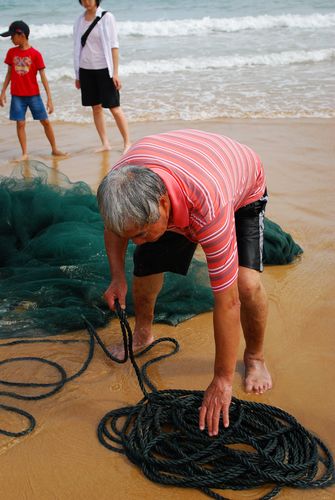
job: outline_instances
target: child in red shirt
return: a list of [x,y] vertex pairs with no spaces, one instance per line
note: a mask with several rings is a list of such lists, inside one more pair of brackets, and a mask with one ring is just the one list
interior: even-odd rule
[[54,133],[41,97],[37,80],[37,72],[39,72],[43,86],[47,95],[47,110],[51,114],[54,110],[49,87],[45,72],[45,66],[42,56],[37,50],[30,46],[28,40],[30,32],[29,26],[22,21],[15,21],[10,26],[8,31],[0,35],[4,37],[10,36],[15,47],[8,51],[4,62],[8,65],[8,69],[0,96],[0,105],[3,106],[6,102],[6,90],[10,81],[11,85],[11,94],[10,119],[17,122],[17,133],[22,151],[22,155],[17,161],[28,160],[27,145],[25,127],[25,117],[28,106],[31,111],[32,115],[35,120],[40,120],[52,150],[52,155],[57,156],[64,156],[64,153],[59,150],[56,145]]

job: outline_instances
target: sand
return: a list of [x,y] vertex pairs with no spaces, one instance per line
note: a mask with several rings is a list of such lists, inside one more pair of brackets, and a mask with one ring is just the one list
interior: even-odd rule
[[[234,390],[235,397],[278,406],[293,414],[305,427],[319,435],[331,449],[335,451],[335,426],[334,281],[334,120],[311,119],[307,120],[234,120],[198,122],[137,123],[130,126],[133,141],[149,133],[189,127],[222,133],[253,147],[261,156],[266,168],[270,198],[267,215],[289,232],[304,249],[303,257],[292,265],[267,267],[262,277],[269,296],[269,314],[266,342],[266,358],[274,379],[274,388],[263,396],[246,395],[242,389],[242,357],[244,344],[241,340]],[[99,444],[95,430],[102,416],[109,410],[137,402],[141,396],[131,366],[114,366],[97,348],[88,370],[78,379],[70,383],[57,395],[40,402],[21,402],[19,406],[33,413],[37,421],[37,428],[31,435],[21,438],[0,437],[0,464],[1,498],[8,500],[67,500],[71,498],[83,500],[128,499],[192,499],[205,497],[197,491],[165,487],[152,483],[122,456],[108,451]],[[122,145],[114,125],[110,125],[113,150],[108,153],[93,153],[98,144],[94,125],[54,124],[58,146],[71,154],[66,160],[55,160],[50,157],[48,144],[38,123],[28,123],[27,131],[31,157],[53,167],[56,179],[58,170],[68,175],[71,181],[84,180],[95,189],[111,164],[120,156]],[[176,357],[163,362],[151,370],[151,376],[159,388],[205,389],[211,379],[214,348],[210,312],[173,327],[155,324],[155,336],[174,336],[180,342],[181,350]],[[14,355],[44,355],[62,363],[71,374],[76,370],[85,357],[85,345],[74,348],[64,347],[33,348],[25,346],[18,348]],[[12,159],[20,154],[13,124],[0,125],[0,175],[8,175],[13,169]],[[335,499],[335,488],[325,490],[301,491],[285,489],[279,499]],[[259,498],[267,489],[250,492],[227,492],[230,499]],[[7,425],[22,426],[22,420],[5,416],[0,412]],[[15,377],[29,377],[22,365],[15,370]],[[117,322],[102,333],[117,332]],[[34,375],[48,373],[34,366]],[[15,406],[10,398],[0,398],[4,403]],[[10,355],[3,350],[1,356]]]

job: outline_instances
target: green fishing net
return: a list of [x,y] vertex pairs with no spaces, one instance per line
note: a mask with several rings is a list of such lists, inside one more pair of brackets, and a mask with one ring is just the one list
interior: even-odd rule
[[[0,177],[0,338],[15,337],[42,336],[84,328],[83,315],[96,327],[106,325],[112,315],[102,297],[110,281],[109,269],[103,241],[103,224],[97,207],[96,196],[85,182],[70,182],[66,176],[37,161],[31,161],[17,166],[10,177]],[[206,263],[194,258],[187,277],[166,273],[163,288],[158,299],[155,312],[155,321],[175,325],[198,314],[212,309],[212,293],[210,289]],[[291,262],[302,250],[279,226],[267,220],[265,228],[265,261],[269,264],[280,264]],[[129,290],[131,286],[133,245],[130,243],[126,258],[126,271]],[[127,311],[130,316],[133,312],[132,293],[127,294]]]

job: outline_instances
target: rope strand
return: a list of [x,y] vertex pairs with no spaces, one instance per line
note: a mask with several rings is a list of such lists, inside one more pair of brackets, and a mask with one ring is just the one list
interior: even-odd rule
[[[168,337],[158,339],[135,356],[132,347],[132,332],[124,310],[116,302],[116,313],[119,320],[123,338],[124,356],[121,360],[113,356],[108,350],[90,322],[83,318],[89,337],[88,341],[39,339],[17,340],[5,343],[0,346],[15,346],[20,344],[51,343],[69,344],[79,342],[88,343],[88,353],[80,369],[69,377],[64,368],[56,362],[40,357],[16,357],[0,361],[0,366],[12,363],[30,362],[47,364],[58,373],[58,380],[53,383],[16,382],[0,379],[0,384],[7,387],[0,395],[22,400],[37,400],[49,397],[61,390],[65,384],[80,376],[88,367],[93,357],[95,340],[112,362],[124,363],[129,359],[133,365],[143,397],[137,404],[110,411],[101,419],[97,431],[99,441],[108,449],[125,455],[134,464],[139,467],[147,478],[156,483],[196,489],[211,498],[222,500],[228,498],[222,495],[228,490],[244,490],[269,486],[269,491],[259,499],[269,500],[279,494],[283,487],[306,489],[327,487],[335,483],[334,461],[330,451],[322,441],[303,427],[293,416],[278,408],[268,405],[233,398],[230,409],[230,428],[224,428],[221,421],[218,437],[209,437],[207,433],[199,430],[198,417],[204,391],[170,390],[158,390],[148,376],[148,368],[154,364],[177,353],[180,346],[175,339]],[[22,409],[0,404],[1,410],[23,416],[28,421],[25,429],[16,432],[0,428],[0,434],[12,437],[22,437],[33,431],[36,425],[35,417]],[[140,368],[136,360],[156,347],[160,343],[170,343],[171,351],[148,360]],[[45,389],[41,393],[33,395],[21,393],[24,388]]]
[[[142,356],[161,342],[172,342],[175,348],[169,353],[149,360],[139,369],[132,351],[132,333],[124,311],[116,303],[116,310],[122,330],[127,331],[129,356],[134,368],[144,397],[135,405],[110,411],[101,420],[98,427],[98,440],[108,449],[123,454],[144,473],[147,478],[156,483],[197,489],[211,498],[222,500],[227,498],[214,490],[243,490],[269,486],[271,490],[260,499],[268,500],[278,495],[284,486],[305,489],[327,487],[335,483],[334,463],[331,453],[323,442],[300,425],[293,416],[278,408],[268,405],[240,400],[233,398],[230,410],[230,428],[224,428],[221,421],[218,437],[209,437],[207,433],[199,430],[198,417],[204,391],[168,390],[156,390],[147,373],[148,366],[176,353],[180,349],[177,340],[170,338],[159,339],[136,356]],[[145,390],[145,385],[152,391]]]

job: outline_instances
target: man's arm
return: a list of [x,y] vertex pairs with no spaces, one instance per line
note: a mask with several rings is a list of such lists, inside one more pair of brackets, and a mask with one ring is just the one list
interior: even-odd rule
[[227,289],[214,295],[214,308],[213,317],[214,325],[215,349],[214,377],[211,383],[205,392],[199,415],[199,426],[202,431],[207,426],[209,435],[216,435],[218,432],[220,416],[222,415],[224,426],[228,428],[229,422],[229,410],[232,394],[232,387],[237,357],[240,335],[240,305],[237,280],[233,285]]
[[111,231],[105,229],[104,234],[105,246],[110,268],[112,280],[110,285],[104,295],[109,307],[114,311],[114,302],[116,298],[118,299],[122,308],[125,308],[125,301],[127,289],[127,284],[125,274],[125,257],[128,244],[128,240],[117,235]]
[[10,82],[11,78],[11,70],[12,70],[11,66],[8,66],[7,72],[3,85],[0,97],[0,106],[4,106],[6,102],[6,90]]
[[44,69],[39,70],[39,71],[42,83],[44,87],[47,97],[47,109],[50,114],[54,111],[54,108],[51,96],[51,93],[46,75]]

